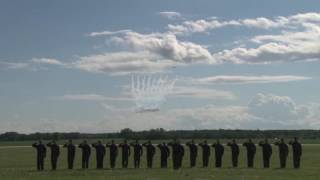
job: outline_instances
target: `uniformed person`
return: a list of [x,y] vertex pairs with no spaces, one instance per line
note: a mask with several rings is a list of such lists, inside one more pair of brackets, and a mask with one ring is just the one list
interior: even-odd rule
[[170,151],[166,143],[164,141],[162,144],[158,144],[158,148],[159,148],[161,153],[160,158],[161,161],[160,166],[162,168],[167,168],[167,160],[170,155]]
[[63,147],[66,148],[67,148],[67,155],[68,165],[68,169],[73,169],[73,167],[75,156],[75,151],[76,147],[75,146],[72,142],[72,140],[69,140],[68,143],[64,144]]
[[82,152],[82,168],[84,169],[88,169],[89,167],[89,161],[91,153],[91,148],[88,144],[86,140],[85,140],[77,147],[81,148]]
[[148,142],[143,144],[144,147],[145,145],[146,149],[147,163],[147,167],[150,168],[152,168],[153,160],[153,158],[155,154],[156,150],[154,146],[152,144],[150,140]]
[[215,148],[215,157],[216,159],[215,164],[216,168],[221,168],[222,166],[222,160],[224,152],[224,146],[219,142],[221,141],[217,140],[218,141],[211,146]]
[[179,154],[178,163],[178,167],[181,168],[182,168],[183,159],[185,151],[183,145],[178,142]]
[[139,143],[137,139],[135,142],[136,143],[132,143],[129,145],[133,146],[134,156],[134,168],[139,168],[140,166],[140,159],[143,154],[143,149],[141,145]]
[[131,151],[130,152],[130,147],[127,143],[127,140],[124,140],[124,142],[120,144],[119,145],[119,146],[122,150],[122,166],[123,168],[127,168],[128,166],[128,159],[130,155]]
[[286,162],[288,155],[289,152],[288,145],[285,143],[283,138],[281,138],[280,142],[276,142],[275,145],[277,145],[279,150],[279,151],[280,167],[283,168],[287,167],[286,166]]
[[168,145],[172,147],[172,152],[173,168],[175,169],[179,169],[181,167],[182,161],[184,154],[184,148],[180,145],[179,141],[175,139],[174,141],[168,144]]
[[232,142],[227,143],[228,146],[230,146],[231,150],[232,157],[231,155],[232,161],[232,165],[233,167],[237,167],[238,165],[238,159],[240,151],[239,146],[237,144],[235,139],[233,139]]
[[57,166],[58,156],[59,158],[60,153],[60,149],[59,144],[58,146],[54,140],[53,141],[48,143],[47,146],[50,148],[51,152],[51,164],[52,170],[56,170]]
[[294,168],[300,168],[300,161],[302,153],[302,145],[298,142],[298,138],[296,137],[295,137],[293,142],[290,142],[291,147],[292,145],[293,157],[293,164]]
[[114,139],[113,141],[112,139],[111,144],[106,144],[106,147],[110,148],[109,149],[110,162],[110,166],[111,168],[115,168],[116,160],[118,153],[118,148],[116,144],[114,143]]
[[247,150],[247,165],[249,168],[253,168],[254,164],[254,159],[256,151],[256,147],[254,143],[253,143],[251,139],[248,140],[250,141],[243,143],[243,146],[245,146]]
[[208,167],[209,161],[209,160],[211,153],[210,146],[208,145],[206,139],[204,142],[199,144],[202,148],[202,155],[203,165],[204,169],[206,167]]
[[190,161],[190,166],[191,168],[196,166],[196,162],[198,149],[197,145],[193,142],[195,141],[193,139],[192,141],[187,143],[186,145],[189,147]]
[[263,163],[263,167],[265,168],[269,168],[270,166],[270,160],[272,153],[272,148],[268,141],[268,139],[265,139],[263,143],[263,141],[259,142],[259,146],[263,147],[262,148]]
[[106,153],[106,149],[104,145],[102,144],[100,140],[96,143],[94,143],[93,142],[92,147],[96,149],[96,160],[97,166],[96,164],[97,169],[103,169],[103,165],[104,159]]
[[43,145],[41,140],[38,141],[40,142],[32,144],[32,148],[33,147],[36,149],[37,153],[37,170],[40,171],[44,170],[44,160],[46,156],[46,148],[44,144]]

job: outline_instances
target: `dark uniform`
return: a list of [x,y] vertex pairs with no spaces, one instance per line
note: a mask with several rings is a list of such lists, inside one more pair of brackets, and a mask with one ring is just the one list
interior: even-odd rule
[[134,166],[135,168],[139,168],[140,166],[140,159],[143,154],[143,149],[142,147],[138,142],[137,140],[135,144],[131,144],[132,147],[133,145],[134,155]]
[[293,142],[290,142],[291,147],[292,145],[293,155],[293,164],[294,168],[300,168],[300,161],[302,153],[302,145],[299,143],[297,137],[296,139],[295,137]]
[[280,166],[281,168],[285,168],[286,166],[286,162],[289,151],[288,146],[284,141],[285,140],[281,139],[281,142],[276,142],[275,145],[277,145],[279,149]]
[[64,144],[64,146],[62,147],[67,148],[67,153],[68,165],[68,169],[73,169],[73,165],[75,157],[75,149],[76,149],[75,145],[73,145],[71,140],[69,140],[69,143]]
[[158,147],[160,149],[161,155],[160,159],[161,159],[160,167],[163,168],[167,168],[167,160],[170,155],[170,151],[168,147],[164,142],[163,144],[159,144]]
[[149,142],[142,145],[146,147],[146,149],[147,163],[147,167],[150,168],[152,168],[153,160],[153,158],[155,154],[156,149],[155,148],[149,140]]
[[116,160],[118,153],[118,148],[116,144],[115,145],[114,140],[112,140],[111,144],[106,144],[106,147],[108,147],[110,151],[109,156],[110,154],[110,166],[111,168],[115,168]]
[[104,157],[106,153],[106,149],[104,145],[102,145],[101,141],[97,141],[99,142],[96,144],[92,144],[92,148],[93,146],[96,150],[96,157],[97,169],[102,169],[103,167]]
[[183,156],[184,156],[184,150],[183,146],[178,143],[180,142],[175,141],[172,143],[167,144],[172,147],[172,153],[173,167],[174,169],[178,169],[181,168]]
[[193,140],[189,143],[187,143],[188,148],[189,146],[190,161],[190,166],[191,168],[196,166],[196,161],[197,157],[198,149],[197,145],[195,144]]
[[82,149],[82,168],[85,169],[89,168],[89,161],[91,153],[91,148],[87,143],[85,140],[84,142],[79,145],[78,147]]
[[210,147],[205,140],[204,143],[202,143],[198,144],[202,147],[202,155],[203,163],[203,167],[208,167],[209,161],[209,160],[211,153]]
[[120,144],[119,147],[122,148],[122,166],[123,168],[127,168],[128,166],[128,159],[130,155],[131,151],[130,150],[130,146],[128,145],[126,141],[123,142],[125,143]]
[[217,143],[216,143],[211,146],[215,148],[215,159],[216,157],[215,165],[217,168],[221,168],[222,166],[222,159],[224,152],[224,146],[221,144],[220,143],[218,140]]
[[263,164],[264,169],[265,168],[269,168],[270,166],[270,160],[272,153],[272,148],[270,144],[268,143],[267,138],[264,142],[260,142],[259,145],[260,146],[262,147]]
[[52,170],[56,170],[57,166],[58,156],[59,158],[60,152],[60,148],[55,142],[54,140],[52,143],[48,143],[47,146],[50,148],[51,152],[51,164]]
[[32,144],[32,148],[33,146],[37,151],[37,170],[41,171],[44,170],[44,160],[46,156],[46,149],[45,144],[44,146],[40,140],[39,143],[36,143]]
[[242,145],[246,147],[247,151],[247,165],[249,168],[253,168],[254,164],[254,158],[256,151],[256,147],[254,143],[253,143],[251,139],[249,139],[249,142],[246,142]]
[[232,155],[232,163],[233,167],[237,167],[238,165],[238,159],[240,151],[239,147],[236,143],[234,139],[232,143],[229,143],[226,145],[230,146]]

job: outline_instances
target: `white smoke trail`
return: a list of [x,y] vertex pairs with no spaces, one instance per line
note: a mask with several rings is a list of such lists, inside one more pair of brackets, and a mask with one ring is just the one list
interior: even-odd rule
[[166,96],[171,92],[174,86],[175,82],[175,80],[169,80],[168,76],[164,77],[158,77],[158,78],[150,76],[132,76],[131,85],[131,94],[135,101],[136,107],[137,112],[153,111],[157,111],[160,110],[160,105],[166,100]]

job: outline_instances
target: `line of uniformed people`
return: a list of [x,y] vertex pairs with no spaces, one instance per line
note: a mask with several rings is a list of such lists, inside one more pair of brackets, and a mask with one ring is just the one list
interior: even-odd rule
[[[118,153],[118,148],[121,148],[122,166],[123,168],[127,168],[129,159],[131,152],[131,145],[133,148],[133,152],[134,168],[140,168],[140,159],[143,154],[143,146],[146,150],[147,167],[152,169],[153,162],[153,158],[156,152],[156,147],[149,141],[141,145],[137,139],[134,143],[127,143],[126,139],[125,141],[117,145],[112,139],[111,143],[104,145],[99,141],[90,145],[85,141],[78,145],[82,152],[82,168],[85,169],[89,168],[89,163],[91,152],[91,147],[96,150],[96,157],[97,169],[102,169],[105,155],[106,153],[106,148],[109,148],[110,162],[110,167],[115,169],[116,160]],[[224,153],[224,147],[218,139],[215,144],[209,145],[206,140],[203,143],[197,144],[192,140],[191,142],[187,142],[186,145],[189,149],[190,161],[190,167],[195,167],[198,154],[198,146],[202,148],[202,167],[208,167],[211,153],[211,147],[214,147],[215,157],[215,168],[222,168],[222,160]],[[172,142],[168,143],[163,142],[163,143],[157,145],[160,151],[160,168],[167,168],[167,160],[172,153],[173,168],[177,169],[181,168],[185,150],[183,145],[176,140]],[[270,160],[272,153],[272,147],[266,138],[265,140],[258,143],[258,145],[262,147],[263,167],[266,168],[270,168]],[[31,145],[37,150],[37,169],[41,171],[44,169],[44,160],[46,156],[46,146],[40,141]],[[296,138],[288,144],[292,146],[293,154],[293,164],[294,168],[300,168],[300,160],[302,153],[302,147],[297,138]],[[288,146],[282,138],[281,140],[274,143],[274,145],[278,146],[279,150],[280,167],[285,169],[289,150]],[[250,139],[242,144],[246,149],[247,155],[247,165],[250,169],[254,167],[254,160],[256,152],[256,146]],[[62,146],[67,149],[67,154],[68,168],[73,170],[74,158],[75,160],[76,145],[73,144],[72,139]],[[51,151],[51,164],[52,170],[56,170],[58,158],[60,154],[60,146],[54,141],[47,144]],[[232,142],[226,143],[231,149],[231,158],[233,167],[238,167],[238,159],[240,151],[239,146],[233,138]]]

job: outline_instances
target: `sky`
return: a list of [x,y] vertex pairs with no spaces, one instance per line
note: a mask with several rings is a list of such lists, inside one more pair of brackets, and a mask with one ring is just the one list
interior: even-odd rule
[[139,0],[98,0],[92,1],[82,0],[54,1],[32,0],[27,1],[13,0],[1,0],[0,8],[0,133],[14,131],[23,133],[44,132],[115,132],[125,128],[136,130],[144,130],[154,128],[163,128],[168,130],[189,129],[320,129],[320,3],[316,0],[293,1],[289,0],[271,0],[267,1],[247,0],[202,0],[197,2],[189,0],[163,0],[159,1]]

